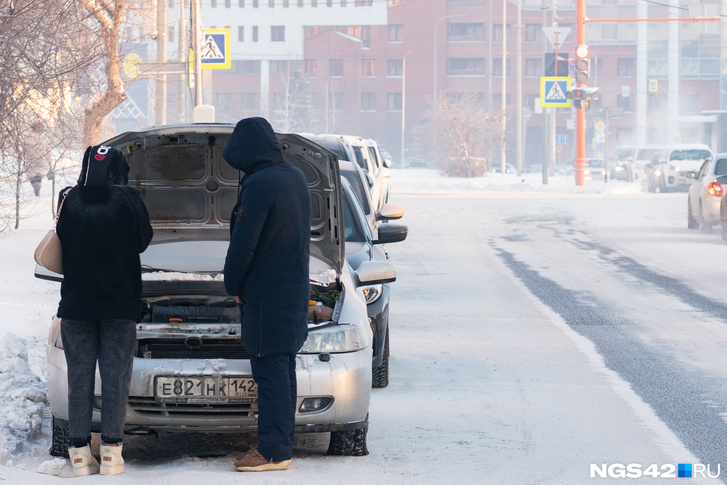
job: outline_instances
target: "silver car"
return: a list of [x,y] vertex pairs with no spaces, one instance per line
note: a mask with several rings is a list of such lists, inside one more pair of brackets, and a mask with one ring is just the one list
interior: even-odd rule
[[727,182],[727,153],[721,153],[705,160],[700,168],[694,181],[689,188],[688,203],[688,229],[695,229],[699,228],[701,232],[711,232],[713,225],[720,224],[720,214],[723,191],[723,184]]
[[[241,343],[240,311],[233,298],[225,293],[222,273],[229,237],[229,215],[236,200],[238,182],[242,174],[230,167],[221,156],[234,124],[205,124],[162,127],[136,132],[128,132],[103,143],[123,150],[131,168],[128,183],[138,189],[145,200],[155,232],[151,246],[142,254],[144,318],[137,324],[137,342],[126,419],[126,430],[137,434],[163,431],[206,432],[236,432],[257,430],[257,394],[248,355]],[[331,432],[329,455],[367,455],[366,441],[372,378],[372,334],[362,287],[395,281],[394,268],[386,262],[364,261],[353,271],[344,259],[342,192],[338,165],[332,152],[297,135],[278,135],[285,158],[306,174],[312,198],[311,225],[310,295],[311,305],[329,307],[330,318],[309,318],[309,335],[297,358],[297,385],[296,432]],[[60,335],[60,322],[56,318],[50,331],[47,349],[48,396],[53,418],[52,455],[67,455],[68,408],[66,366]],[[93,431],[100,430],[100,378],[97,373]],[[37,277],[61,281],[62,277],[37,266]]]

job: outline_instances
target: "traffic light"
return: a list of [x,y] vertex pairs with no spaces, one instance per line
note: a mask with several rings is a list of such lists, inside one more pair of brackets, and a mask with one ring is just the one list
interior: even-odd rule
[[573,87],[566,90],[566,97],[572,100],[572,107],[578,109],[588,109],[592,100],[594,103],[598,100],[597,94],[599,89],[596,87]]
[[588,46],[584,45],[578,45],[575,52],[576,54],[576,58],[574,64],[574,81],[579,85],[587,83],[589,76],[589,61],[588,57],[589,51]]

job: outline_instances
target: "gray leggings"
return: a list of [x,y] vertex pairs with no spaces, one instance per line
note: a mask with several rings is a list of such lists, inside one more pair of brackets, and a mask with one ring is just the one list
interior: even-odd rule
[[101,421],[102,441],[106,443],[118,443],[122,441],[133,361],[133,355],[136,337],[136,323],[132,320],[81,321],[61,319],[61,334],[68,370],[69,437],[72,447],[90,441],[96,366],[97,360],[102,384],[102,406]]

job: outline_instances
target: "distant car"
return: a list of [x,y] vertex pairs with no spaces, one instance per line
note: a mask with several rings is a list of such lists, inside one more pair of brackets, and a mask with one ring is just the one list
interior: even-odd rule
[[701,144],[678,144],[669,146],[666,150],[657,150],[649,165],[645,166],[646,184],[649,192],[687,191],[695,179],[704,160],[712,156],[712,152],[708,145]]
[[381,180],[382,188],[382,194],[381,201],[382,205],[389,202],[391,190],[391,158],[384,157],[383,153],[380,150],[377,142],[372,139],[364,139],[364,142],[369,152],[371,160],[373,161],[379,172],[377,176]]
[[[357,193],[367,194],[359,173],[361,169],[352,162],[339,162],[344,190],[343,209],[346,260],[353,269],[358,268],[361,263],[367,261],[387,262],[389,257],[383,244],[404,241],[408,233],[408,227],[398,224],[380,224],[376,222],[372,229],[371,219],[365,213],[359,202]],[[367,311],[373,335],[372,388],[385,388],[389,382],[389,357],[390,353],[389,340],[389,319],[390,289],[388,283],[362,286],[367,305]],[[393,218],[399,218],[403,213],[403,208],[387,204],[385,208],[391,208]],[[356,190],[353,185],[359,186]]]
[[347,135],[341,137],[350,144],[354,151],[356,163],[363,169],[369,179],[369,184],[372,200],[374,207],[377,211],[385,204],[389,197],[391,170],[387,167],[383,166],[378,166],[376,160],[369,151],[369,142],[365,139],[359,136]]
[[695,229],[699,228],[701,232],[711,232],[712,226],[720,223],[720,217],[723,189],[722,185],[727,181],[727,153],[713,155],[703,163],[696,178],[689,188],[688,203],[688,229]]
[[[583,174],[585,180],[604,180],[606,172],[605,165],[605,160],[601,158],[585,158],[585,165]],[[575,176],[576,172],[576,160],[572,160],[566,164],[561,164],[556,167],[556,172],[563,175]]]
[[[504,173],[509,174],[517,174],[516,170],[514,166],[508,163],[505,163],[505,171]],[[496,164],[492,166],[490,171],[493,173],[502,173],[502,168],[501,164]]]
[[[129,185],[138,189],[146,204],[154,230],[153,242],[142,255],[142,291],[143,319],[137,324],[136,347],[124,429],[134,433],[172,432],[235,433],[257,430],[257,383],[253,380],[249,355],[241,343],[241,316],[239,306],[225,290],[222,272],[229,239],[229,216],[236,202],[240,173],[225,162],[221,154],[236,125],[219,123],[166,126],[125,133],[103,143],[123,150],[130,164]],[[346,259],[345,226],[356,219],[342,216],[346,194],[334,153],[296,134],[277,134],[285,159],[304,172],[311,193],[310,300],[327,311],[309,313],[308,337],[295,359],[298,390],[295,414],[296,432],[330,432],[329,455],[367,455],[366,441],[372,381],[373,337],[363,289],[395,281],[393,265],[371,258],[358,263],[355,271]],[[47,381],[52,423],[52,455],[67,455],[68,439],[67,369],[60,332],[60,321],[56,318],[51,325],[47,348]],[[97,371],[91,431],[100,432],[101,412],[100,379]],[[58,281],[63,277],[36,266],[36,277]],[[386,233],[379,233],[373,244],[388,242]],[[399,238],[393,227],[387,235],[393,240]]]

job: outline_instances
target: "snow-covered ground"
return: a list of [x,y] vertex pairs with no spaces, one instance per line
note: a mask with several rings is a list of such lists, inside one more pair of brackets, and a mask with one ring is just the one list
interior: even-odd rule
[[[327,457],[320,437],[303,438],[297,445],[292,467],[289,471],[243,477],[256,483],[455,483],[584,483],[585,470],[572,471],[573,457],[591,445],[595,451],[589,459],[612,462],[629,459],[664,463],[697,461],[603,361],[586,339],[576,334],[535,298],[521,296],[528,292],[501,265],[488,269],[488,274],[477,274],[477,264],[454,270],[437,253],[437,245],[449,245],[471,251],[465,234],[475,223],[455,208],[471,199],[511,200],[513,208],[544,207],[574,213],[606,240],[632,236],[636,243],[623,250],[637,252],[640,260],[658,265],[659,258],[682,257],[685,252],[681,234],[676,242],[650,239],[651,229],[672,225],[676,231],[686,227],[686,194],[644,194],[637,183],[588,181],[585,187],[576,187],[571,177],[553,177],[543,186],[541,174],[493,174],[481,179],[445,178],[432,169],[393,170],[393,202],[405,206],[407,213],[402,221],[410,226],[410,239],[389,249],[399,277],[392,296],[392,385],[372,394],[368,457]],[[44,186],[42,196],[26,206],[20,230],[0,236],[0,439],[0,482],[29,484],[52,483],[71,474],[67,461],[47,455],[50,442],[50,411],[45,398],[44,357],[47,332],[59,298],[59,285],[34,278],[33,250],[52,223],[48,186]],[[154,460],[128,459],[126,474],[113,479],[119,483],[161,483],[192,484],[207,479],[220,483],[244,479],[231,471],[231,456],[208,456],[202,451],[183,456],[160,455]],[[708,260],[724,251],[718,234],[702,235],[713,248],[692,258],[698,261],[699,275],[685,269],[681,276],[706,293],[716,291],[703,280],[720,273]],[[463,234],[437,233],[436,224],[444,217]],[[517,467],[543,469],[539,482],[527,478]],[[655,211],[628,209],[635,199]],[[470,299],[471,305],[453,308],[447,302]],[[487,369],[473,358],[476,353],[486,353]],[[545,447],[551,451],[533,457],[532,450]],[[449,284],[460,271],[462,286]],[[445,211],[431,201],[448,200]],[[474,335],[465,331],[476,326],[484,328]],[[609,419],[594,420],[589,410]],[[564,258],[562,271],[574,270]],[[435,277],[446,269],[448,281]],[[513,322],[520,324],[519,333],[513,334]]]

